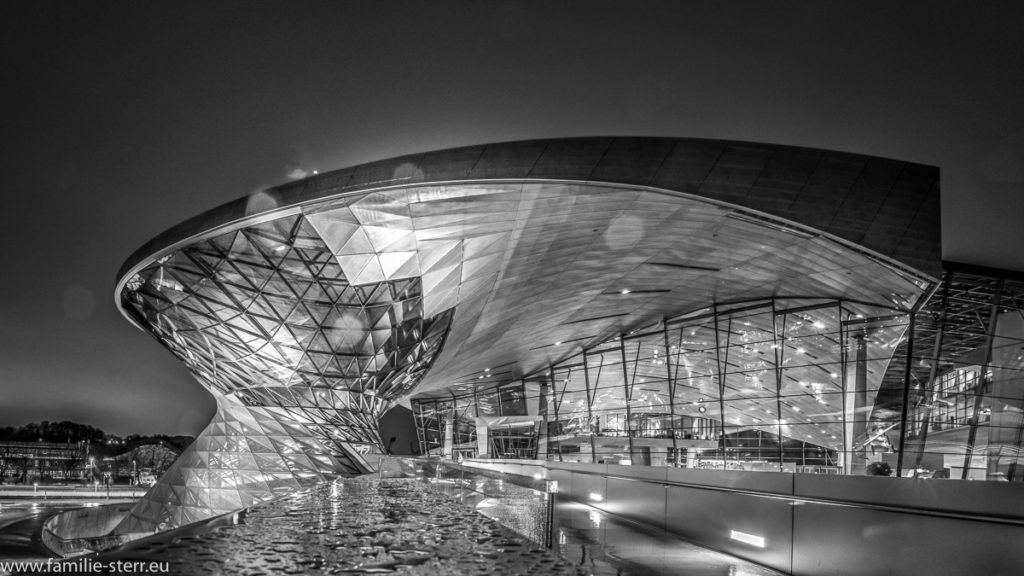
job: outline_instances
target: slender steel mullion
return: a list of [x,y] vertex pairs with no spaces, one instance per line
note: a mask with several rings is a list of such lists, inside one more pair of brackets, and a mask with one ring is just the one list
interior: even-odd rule
[[[777,430],[778,438],[779,469],[782,470],[784,459],[782,425],[781,397],[782,375],[782,363],[784,359],[784,351],[779,341],[778,334],[776,307],[776,302],[773,297],[771,305],[772,315],[773,342],[775,355],[775,362],[774,369],[776,382],[775,389]],[[784,335],[786,325],[787,316],[783,316],[782,330]]]
[[422,424],[422,419],[420,416],[419,402],[412,402],[410,403],[413,407],[414,419],[417,436],[417,442],[420,446],[421,454],[423,454],[423,441],[421,428]]
[[[727,436],[725,430],[726,417],[724,407],[725,382],[726,378],[723,366],[724,366],[721,352],[720,331],[718,309],[717,304],[713,305],[714,315],[715,344],[719,385],[719,398],[721,417],[722,433],[723,455],[723,469],[727,469]],[[731,327],[731,317],[730,315],[727,331],[725,356],[724,363],[728,362],[729,351],[728,346],[730,341]]]
[[[546,399],[542,400],[543,396],[543,386],[541,386],[538,399],[538,417],[541,417],[540,421],[536,424],[537,429],[534,435],[533,459],[536,460],[538,454],[543,425],[547,414]],[[528,407],[529,401],[526,391],[526,382],[525,377],[521,377],[523,397],[527,407]],[[541,413],[541,401],[545,402],[543,416]]]
[[675,378],[672,371],[672,363],[670,359],[670,347],[667,326],[663,321],[662,326],[663,340],[666,362],[666,372],[668,381],[671,433],[673,456],[673,465],[678,468],[679,458],[676,435],[675,420],[675,408],[674,404],[675,388]]
[[591,449],[592,461],[596,463],[595,436],[592,428],[593,414],[592,416],[591,395],[589,377],[588,363],[587,361],[588,355],[585,350],[583,353],[583,367],[584,381],[587,398],[587,432]]
[[981,367],[975,390],[973,415],[969,432],[961,479],[967,480],[974,452],[977,430],[979,424],[981,407],[984,396],[985,378],[991,363],[992,350],[1004,282],[1004,278],[999,278],[996,285],[990,312],[989,323],[987,330],[984,357],[984,363]]
[[[846,453],[847,441],[847,380],[849,356],[848,347],[849,330],[843,318],[843,301],[839,300],[837,304],[839,311],[840,347],[840,359],[841,363],[840,376],[841,400],[842,417],[840,418],[842,435],[841,449],[844,474],[849,474],[851,468],[849,460],[851,456]],[[836,451],[838,456],[840,451]]]
[[[557,387],[555,388],[555,392],[552,394],[558,399],[554,401],[556,405],[556,414],[560,413],[559,409],[564,401],[564,395],[568,387],[563,385],[561,393],[558,392]],[[551,377],[555,378],[554,368],[551,368],[550,371]],[[571,369],[569,369],[570,373],[571,375]]]
[[[921,467],[926,447],[930,423],[932,402],[931,402],[934,389],[934,382],[937,374],[948,315],[948,299],[954,271],[947,271],[944,280],[944,284],[940,307],[940,317],[935,338],[928,379],[924,385],[923,396],[923,410],[921,422],[920,449],[915,460],[915,470]],[[903,435],[907,434],[904,430]]]
[[620,333],[619,342],[619,347],[621,355],[622,363],[623,384],[626,397],[625,408],[626,406],[626,430],[629,448],[629,456],[631,464],[634,456],[634,447],[632,430],[631,411],[632,382],[629,378],[626,369],[626,360],[624,341],[624,335]]
[[905,442],[908,416],[910,383],[912,370],[911,371],[916,323],[916,316],[918,308],[916,304],[910,313],[908,330],[907,349],[905,368],[904,373],[903,400],[901,411],[899,449],[897,460],[896,476],[901,478],[903,469]]
[[[560,431],[560,406],[562,398],[558,397],[557,383],[553,366],[549,364],[548,369],[548,376],[552,387],[551,394],[552,400],[551,404],[554,411],[554,419],[556,430]],[[551,438],[550,433],[550,424],[545,432],[547,436],[548,446],[548,455],[550,455]],[[563,461],[562,457],[561,442],[559,446],[558,458],[559,462]]]

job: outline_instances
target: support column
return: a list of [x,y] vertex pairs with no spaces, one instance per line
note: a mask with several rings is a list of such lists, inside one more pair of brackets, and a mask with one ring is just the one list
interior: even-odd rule
[[538,425],[536,460],[547,460],[548,448],[548,418],[550,386],[548,382],[545,381],[540,383],[539,396],[539,402],[538,411],[540,418]]
[[477,416],[475,419],[477,446],[477,458],[489,458],[489,430],[488,425],[485,419]]
[[698,452],[696,448],[688,447],[686,449],[687,459],[686,468],[697,468],[698,461],[697,456],[698,456]]
[[452,459],[453,454],[454,434],[454,422],[452,416],[447,416],[444,421],[444,434],[442,446],[442,458],[447,459]]

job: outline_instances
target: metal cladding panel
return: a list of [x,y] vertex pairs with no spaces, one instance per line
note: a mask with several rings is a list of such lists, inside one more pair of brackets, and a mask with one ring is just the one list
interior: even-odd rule
[[665,528],[667,497],[668,491],[665,485],[649,482],[639,482],[624,478],[608,477],[607,482],[607,492],[604,507],[606,512],[620,516],[641,519],[647,523],[661,529]]
[[650,182],[651,186],[695,194],[699,193],[700,186],[711,172],[728,144],[724,141],[702,140],[679,140],[670,154],[666,157]]
[[632,183],[646,185],[652,178],[664,160],[675,146],[676,140],[667,138],[616,138],[611,141],[603,156],[591,175],[591,179],[597,181]]
[[424,182],[466,179],[469,173],[478,162],[486,147],[482,146],[472,146],[426,153],[418,166],[422,173],[422,178]]
[[[354,193],[380,187],[472,179],[543,179],[605,182],[655,187],[701,196],[800,223],[860,245],[937,278],[940,273],[940,222],[937,208],[939,171],[934,167],[867,156],[787,146],[698,139],[607,137],[536,140],[480,145],[405,156],[326,173],[229,202],[181,224],[156,237],[131,256],[120,272],[121,277],[143,260],[180,241],[215,227],[266,211],[339,194]],[[891,195],[904,199],[903,208],[887,215],[885,205]],[[879,217],[888,215],[889,222],[875,222]]]
[[[785,499],[764,498],[752,495],[715,491],[679,486],[670,486],[666,491],[665,527],[667,531],[706,546],[789,573],[793,556],[793,506]],[[763,544],[759,546],[736,540],[735,533],[763,538]]]
[[545,150],[529,173],[530,178],[548,179],[589,180],[591,175],[603,158],[612,140],[608,138],[589,138],[576,140],[550,140]]
[[793,507],[793,541],[792,574],[872,575],[877,574],[922,574],[945,575],[980,574],[1018,574],[1024,561],[1024,552],[1019,544],[1024,534],[1024,527],[986,522],[967,522],[963,520],[859,508],[810,503]]
[[416,166],[421,161],[422,155],[417,155],[374,162],[356,167],[351,178],[345,188],[360,188],[370,186],[386,186],[394,183],[408,180],[415,172],[400,174],[403,167]]
[[474,179],[483,179],[526,178],[548,145],[546,140],[531,140],[511,143],[505,146],[486,146],[479,160],[469,173],[467,178]]

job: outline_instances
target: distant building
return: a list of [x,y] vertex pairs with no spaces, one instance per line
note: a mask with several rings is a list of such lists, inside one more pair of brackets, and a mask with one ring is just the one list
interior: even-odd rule
[[0,478],[6,482],[64,481],[80,480],[86,475],[87,457],[87,447],[85,443],[16,442],[12,441],[0,441]]

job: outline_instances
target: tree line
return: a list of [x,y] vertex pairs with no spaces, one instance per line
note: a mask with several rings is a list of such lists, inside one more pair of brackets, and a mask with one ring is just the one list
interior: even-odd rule
[[31,442],[74,443],[85,442],[90,444],[99,455],[114,455],[128,450],[137,445],[156,442],[165,443],[179,453],[194,441],[194,437],[183,435],[143,435],[133,434],[123,437],[107,433],[96,427],[69,421],[53,422],[43,421],[16,427],[0,427],[0,441]]
[[[87,473],[91,478],[95,471],[86,468],[96,463],[112,461],[113,473],[116,477],[118,469],[133,461],[141,467],[163,469],[170,465],[176,456],[194,441],[194,437],[181,435],[142,435],[134,434],[123,437],[107,433],[93,426],[68,421],[54,422],[44,421],[17,427],[0,427],[0,484],[6,479],[24,483],[32,476],[45,480],[44,476],[58,474],[67,479]],[[42,443],[52,443],[62,445],[51,448]],[[35,444],[39,447],[24,447],[23,443]]]

